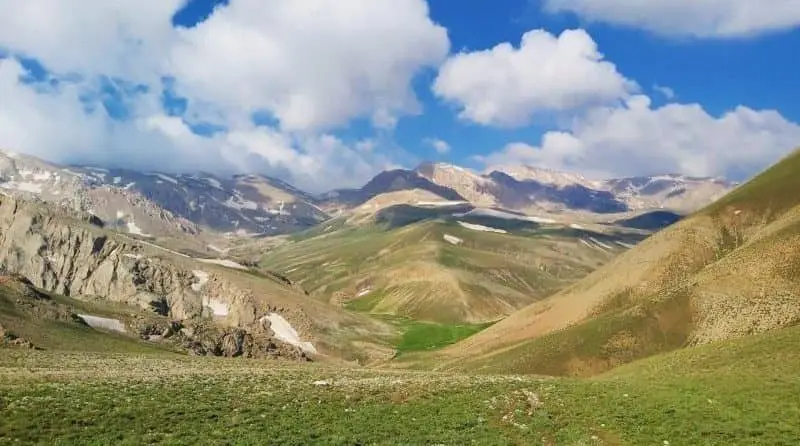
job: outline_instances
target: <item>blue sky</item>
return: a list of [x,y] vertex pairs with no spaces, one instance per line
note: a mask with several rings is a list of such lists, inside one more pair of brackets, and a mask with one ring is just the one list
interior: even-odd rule
[[[180,170],[254,171],[277,176],[311,190],[358,185],[383,168],[413,165],[428,158],[483,169],[495,164],[524,163],[602,177],[673,172],[743,179],[764,168],[800,143],[800,59],[791,56],[800,48],[800,6],[748,21],[748,2],[732,0],[728,6],[698,6],[687,0],[656,0],[648,6],[608,7],[610,0],[506,0],[502,2],[433,0],[401,0],[375,8],[360,0],[326,1],[331,23],[295,15],[315,12],[286,6],[288,0],[215,0],[165,1],[163,6],[110,6],[98,0],[83,4],[94,21],[72,21],[57,9],[76,1],[31,0],[51,8],[52,18],[37,17],[46,9],[0,11],[0,53],[7,73],[9,103],[0,145],[60,161]],[[524,34],[542,29],[524,53],[519,47]],[[305,23],[326,29],[294,32]],[[297,48],[311,49],[314,55],[304,57]],[[330,11],[348,9],[334,19]],[[37,24],[51,24],[52,30],[37,28]],[[503,42],[507,52],[492,49]],[[50,30],[53,39],[40,37]]]

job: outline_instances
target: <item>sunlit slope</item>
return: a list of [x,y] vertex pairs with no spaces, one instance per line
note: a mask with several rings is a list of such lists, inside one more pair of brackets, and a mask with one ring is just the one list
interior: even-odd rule
[[446,350],[435,361],[444,367],[566,375],[592,375],[638,358],[695,344],[704,344],[792,325],[800,321],[800,196],[800,154],[795,153],[713,205],[651,237],[568,289],[549,298],[535,303],[484,331]]
[[381,223],[357,226],[334,226],[330,231],[316,230],[314,236],[290,243],[267,253],[261,264],[262,268],[283,273],[307,290],[310,294],[357,311],[400,316],[429,321],[482,323],[499,319],[578,280],[616,256],[642,235],[603,234],[570,228],[533,225],[515,227],[513,222],[479,220],[482,224],[436,218],[433,214],[415,221],[405,213]]

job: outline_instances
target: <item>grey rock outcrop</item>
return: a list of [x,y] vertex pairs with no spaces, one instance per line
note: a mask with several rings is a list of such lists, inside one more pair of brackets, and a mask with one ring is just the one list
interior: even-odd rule
[[[278,310],[263,298],[257,299],[255,293],[246,286],[239,286],[218,274],[192,270],[192,260],[181,255],[113,233],[90,223],[84,216],[6,196],[0,198],[0,267],[7,273],[24,276],[33,286],[67,296],[85,299],[101,299],[125,304],[149,311],[164,318],[158,324],[149,319],[140,321],[133,331],[144,339],[161,340],[173,337],[187,349],[198,354],[226,356],[261,357],[277,356],[304,359],[305,355],[299,348],[274,340],[270,329],[261,320],[266,313]],[[287,292],[294,292],[287,284]]]

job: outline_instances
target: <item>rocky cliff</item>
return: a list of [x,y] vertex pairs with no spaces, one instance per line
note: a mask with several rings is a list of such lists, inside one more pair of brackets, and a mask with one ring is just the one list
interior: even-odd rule
[[[257,295],[253,290],[226,279],[225,273],[181,255],[103,229],[100,222],[89,215],[74,214],[9,197],[0,197],[0,266],[9,273],[22,275],[38,288],[79,299],[97,299],[131,305],[176,322],[176,327],[190,327],[183,331],[186,346],[196,353],[235,356],[259,356],[255,350],[281,351],[280,344],[287,356],[302,357],[314,352],[312,344],[286,338],[272,329],[270,315],[284,314],[302,328],[306,325],[302,311],[281,307],[264,295]],[[141,336],[163,335],[168,327],[152,327],[145,324],[136,328]],[[286,286],[285,293],[295,293]]]

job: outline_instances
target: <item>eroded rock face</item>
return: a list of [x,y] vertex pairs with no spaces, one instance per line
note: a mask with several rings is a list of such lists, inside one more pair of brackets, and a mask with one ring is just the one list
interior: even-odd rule
[[3,196],[0,206],[0,261],[8,271],[24,276],[38,287],[68,296],[100,296],[110,300],[138,306],[182,319],[198,316],[202,310],[196,297],[186,295],[192,280],[191,273],[179,269],[158,259],[145,259],[136,257],[133,246],[109,237],[101,232],[76,224],[65,224],[59,215],[33,211],[23,203]]
[[[305,355],[300,349],[274,339],[268,327],[263,327],[260,318],[269,311],[277,310],[259,301],[250,289],[239,287],[215,274],[188,270],[170,261],[168,257],[146,256],[136,241],[114,236],[86,222],[34,204],[8,197],[0,197],[0,266],[6,271],[23,277],[36,287],[63,295],[81,298],[98,298],[138,307],[181,323],[174,325],[143,321],[132,331],[149,340],[176,337],[177,341],[192,352],[204,355],[259,357],[277,356],[304,359]],[[192,321],[203,321],[199,326]]]

